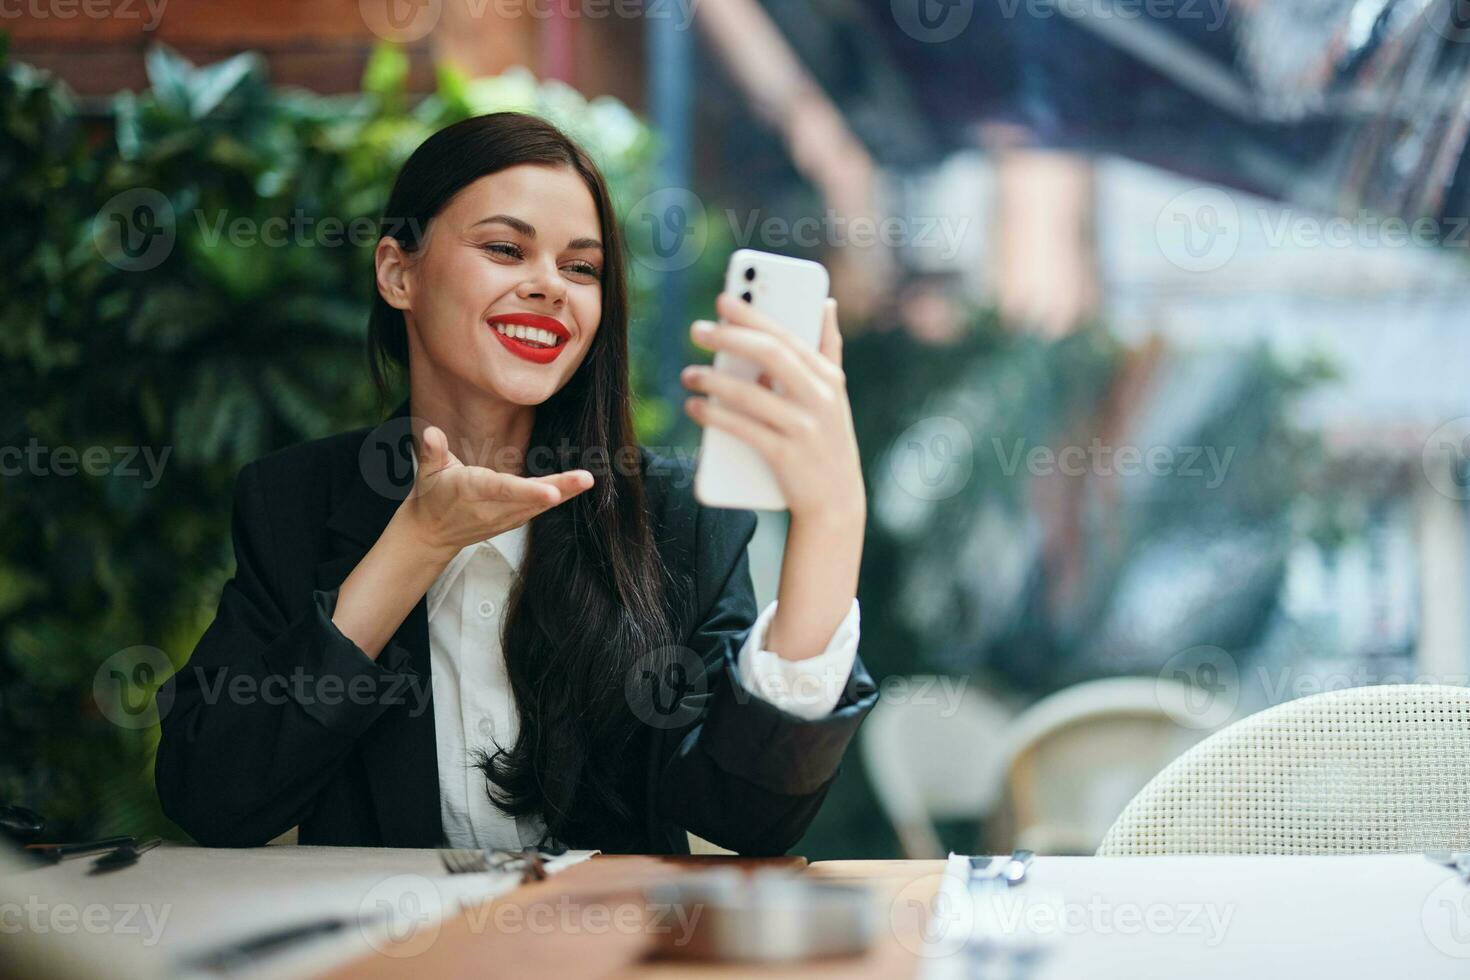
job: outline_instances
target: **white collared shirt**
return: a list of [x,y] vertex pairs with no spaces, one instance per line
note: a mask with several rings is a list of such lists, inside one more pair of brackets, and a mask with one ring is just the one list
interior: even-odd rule
[[[461,549],[427,592],[428,618],[442,823],[447,843],[455,847],[516,848],[537,844],[546,828],[538,818],[512,819],[497,808],[489,798],[485,778],[474,762],[480,750],[493,754],[496,745],[509,750],[517,737],[518,719],[499,638],[507,598],[527,552],[530,528],[524,525]],[[793,662],[763,648],[766,630],[778,604],[773,600],[759,615],[737,659],[737,671],[745,688],[787,712],[812,721],[834,710],[854,664],[859,637],[860,609],[857,599],[820,656]]]

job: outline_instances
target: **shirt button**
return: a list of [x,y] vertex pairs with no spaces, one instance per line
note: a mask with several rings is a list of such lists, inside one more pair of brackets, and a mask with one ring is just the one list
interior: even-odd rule
[[494,615],[496,608],[494,601],[488,600],[481,600],[478,606],[478,611],[481,616],[488,619]]

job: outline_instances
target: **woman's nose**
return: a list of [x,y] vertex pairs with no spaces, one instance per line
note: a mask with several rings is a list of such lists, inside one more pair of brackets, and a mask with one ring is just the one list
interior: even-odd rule
[[517,295],[524,300],[532,300],[547,301],[558,304],[565,300],[566,289],[554,270],[537,270],[535,274],[522,281],[517,288]]

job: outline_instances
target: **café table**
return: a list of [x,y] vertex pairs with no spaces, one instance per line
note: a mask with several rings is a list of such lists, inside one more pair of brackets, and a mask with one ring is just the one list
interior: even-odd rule
[[[444,874],[434,851],[357,848],[273,847],[236,851],[165,844],[129,868],[93,878],[78,859],[13,875],[0,896],[0,927],[10,928],[3,909],[23,894],[44,906],[91,904],[113,912],[137,906],[128,929],[102,929],[119,965],[139,952],[144,974],[173,971],[187,955],[235,938],[325,915],[391,911],[413,928],[353,927],[305,942],[232,975],[330,980],[473,976],[663,978],[969,977],[1214,978],[1470,977],[1470,888],[1451,870],[1414,855],[1304,857],[1258,856],[1112,858],[1037,856],[1023,882],[965,902],[966,890],[940,861],[842,861],[597,855],[536,882],[503,876]],[[795,964],[712,964],[649,956],[687,923],[649,903],[645,888],[705,871],[730,868],[743,872],[778,871],[864,887],[870,896],[874,941],[864,955]],[[66,943],[69,935],[41,914],[47,942]]]

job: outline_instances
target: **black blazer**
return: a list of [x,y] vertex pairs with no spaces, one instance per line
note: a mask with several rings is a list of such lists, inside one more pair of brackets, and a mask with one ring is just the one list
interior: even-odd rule
[[[186,666],[159,691],[162,735],[154,775],[164,812],[180,827],[206,846],[257,846],[299,825],[299,843],[431,847],[442,843],[426,602],[422,598],[375,662],[331,624],[337,589],[384,529],[398,501],[374,488],[365,429],[291,447],[245,466],[236,481],[233,518],[236,573],[224,587],[217,614]],[[645,840],[606,848],[686,854],[686,831],[743,854],[783,854],[803,835],[836,775],[843,752],[876,699],[876,688],[859,660],[835,711],[816,721],[800,720],[743,689],[735,675],[735,658],[757,615],[746,551],[756,524],[752,511],[705,508],[693,500],[691,465],[641,450],[648,508],[662,560],[692,584],[691,599],[676,632],[704,664],[703,682],[687,686],[679,709],[640,727],[648,762],[627,797],[643,801]]]

